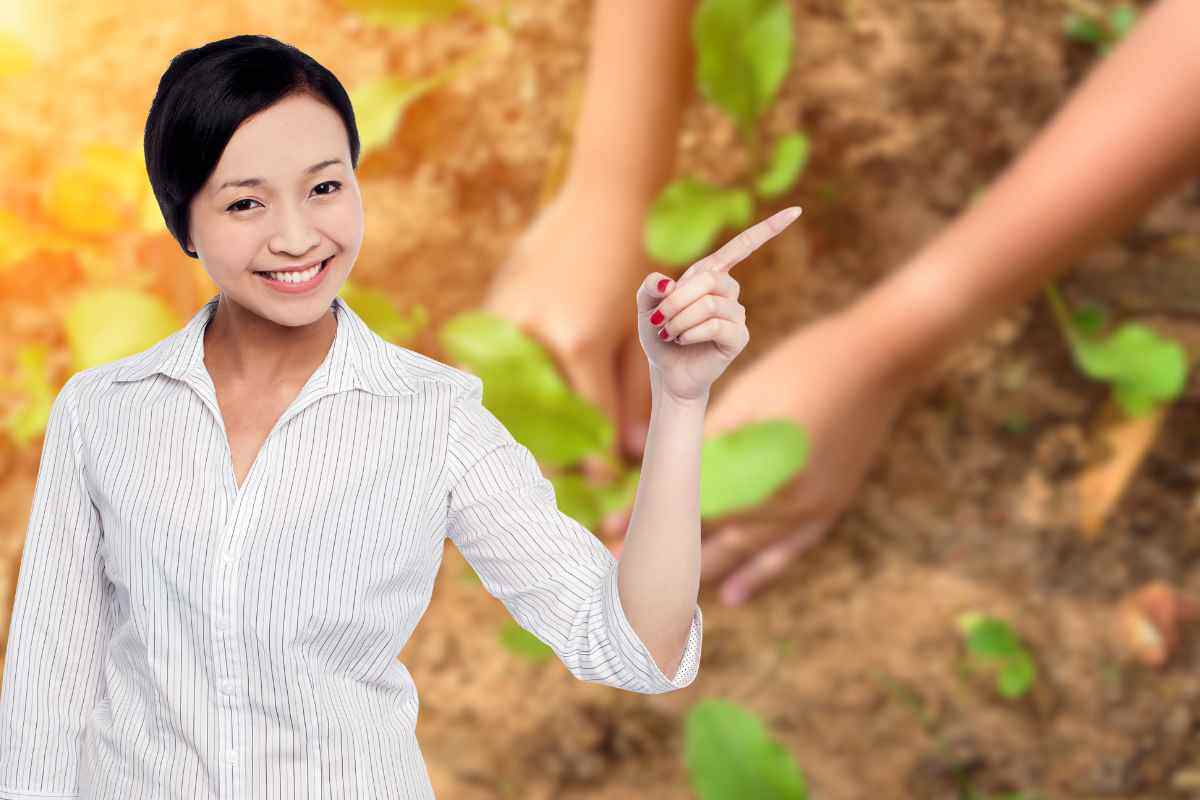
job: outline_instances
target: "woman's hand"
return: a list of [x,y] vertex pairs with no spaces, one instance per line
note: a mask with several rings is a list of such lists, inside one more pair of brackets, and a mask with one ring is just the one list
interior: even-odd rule
[[706,398],[712,384],[744,348],[749,339],[745,309],[737,300],[741,285],[729,275],[730,269],[784,229],[801,214],[800,207],[790,207],[742,232],[716,252],[694,263],[674,282],[661,273],[651,273],[643,282],[637,293],[639,339],[650,365],[651,382],[659,385],[674,399],[686,402]]
[[[898,378],[879,352],[877,323],[852,311],[835,313],[804,326],[738,373],[714,400],[705,419],[705,438],[760,420],[787,418],[805,428],[810,440],[809,460],[802,471],[783,491],[796,516],[785,526],[716,523],[702,541],[701,584],[719,583],[720,601],[733,606],[761,592],[783,572],[793,560],[822,541],[854,497],[920,375]],[[603,531],[605,539],[618,538],[609,548],[618,556],[629,521],[629,512],[614,516]]]

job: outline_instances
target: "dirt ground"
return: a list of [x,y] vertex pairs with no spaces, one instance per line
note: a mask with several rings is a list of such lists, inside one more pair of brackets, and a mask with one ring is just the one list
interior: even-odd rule
[[[466,566],[451,546],[434,601],[404,655],[422,691],[421,739],[440,791],[453,798],[693,798],[682,759],[682,719],[691,703],[711,697],[734,699],[758,713],[800,766],[821,799],[962,797],[965,785],[982,792],[1039,791],[1046,797],[1180,798],[1186,771],[1200,768],[1200,643],[1194,635],[1160,672],[1128,661],[1108,640],[1118,599],[1147,580],[1160,577],[1193,594],[1200,590],[1200,429],[1194,380],[1105,530],[1093,544],[1073,532],[1065,509],[1029,498],[1031,485],[1054,489],[1079,471],[1107,389],[1078,376],[1045,302],[1038,298],[957,349],[909,406],[854,506],[825,543],[796,563],[774,589],[740,610],[721,607],[712,591],[701,592],[707,627],[701,674],[685,691],[646,699],[579,684],[558,665],[528,666],[503,656],[496,643],[459,632],[505,619],[505,609],[473,585],[448,579]],[[797,63],[768,122],[778,131],[799,125],[814,142],[811,167],[789,201],[805,205],[805,220],[742,273],[742,299],[756,322],[743,367],[788,331],[865,290],[956,214],[1026,144],[1077,83],[1095,56],[1061,37],[1062,2],[877,2],[797,2]],[[1195,356],[1200,326],[1200,257],[1177,246],[1200,229],[1200,192],[1193,186],[1160,203],[1134,232],[1097,250],[1061,280],[1068,297],[1101,301],[1122,318],[1171,323]],[[1020,702],[1003,701],[960,675],[961,644],[952,619],[970,607],[1009,619],[1034,650],[1040,672],[1034,691]],[[721,179],[734,177],[741,152],[720,115],[697,100],[688,111],[678,170]],[[537,39],[573,54],[587,43],[583,26],[561,40],[564,19],[584,19],[584,6],[567,4],[533,10],[549,35]],[[583,65],[559,74],[560,52],[536,60],[538,93],[551,103]],[[459,111],[429,103],[424,113],[468,123],[463,140],[475,138],[466,96]],[[477,292],[494,262],[484,259],[463,283]],[[426,298],[416,281],[429,271],[417,267],[395,284]],[[513,94],[512,78],[496,77],[491,97]],[[521,202],[528,210],[538,178],[536,169]],[[483,167],[467,180],[491,183],[496,175]],[[1018,434],[1005,424],[1019,413],[1029,424]]]
[[[725,609],[708,588],[700,595],[706,623],[700,676],[689,689],[645,697],[578,682],[557,662],[524,663],[479,630],[499,629],[508,612],[476,584],[459,580],[467,566],[451,544],[427,615],[402,654],[420,691],[419,738],[439,796],[447,800],[693,798],[682,757],[682,722],[690,705],[705,698],[733,699],[757,713],[804,771],[817,798],[961,798],[967,785],[986,794],[1020,790],[1055,798],[1184,798],[1200,767],[1200,636],[1193,628],[1165,669],[1132,664],[1108,641],[1115,607],[1124,594],[1157,577],[1200,597],[1200,390],[1194,377],[1100,538],[1087,543],[1073,529],[1055,491],[1081,470],[1107,389],[1079,376],[1045,302],[1039,297],[957,348],[911,402],[854,504],[825,543],[795,562],[775,588],[739,609]],[[1060,34],[1065,3],[1046,0],[796,0],[796,62],[766,123],[775,132],[801,127],[813,142],[811,165],[797,188],[777,205],[803,204],[805,216],[738,274],[754,337],[732,374],[788,332],[861,294],[967,205],[1054,113],[1095,57]],[[354,279],[429,310],[432,329],[408,346],[442,359],[432,328],[481,300],[489,276],[532,216],[570,128],[569,100],[584,70],[589,3],[577,0],[514,3],[515,44],[416,104],[391,147],[360,168],[370,231]],[[469,21],[439,24],[418,33],[380,33],[349,23],[328,3],[272,3],[212,14],[185,10],[156,28],[131,9],[71,11],[74,27],[60,36],[64,69],[81,87],[72,99],[45,99],[44,117],[88,119],[110,134],[136,142],[159,69],[104,82],[95,60],[130,58],[87,45],[107,34],[158,66],[183,47],[243,30],[265,31],[311,52],[349,85],[384,70],[424,75],[481,45],[485,34]],[[1135,230],[1098,248],[1061,279],[1067,297],[1102,301],[1120,318],[1168,325],[1196,354],[1200,347],[1200,189],[1193,184],[1160,202]],[[1020,701],[1004,701],[960,673],[962,646],[953,618],[971,608],[1007,618],[1033,649],[1039,670],[1034,690]],[[696,97],[680,137],[679,171],[719,179],[734,178],[742,155],[729,124]],[[2,457],[5,517],[31,495],[36,453]],[[170,241],[140,265],[169,286],[182,263]],[[72,53],[92,60],[92,71],[73,73]],[[769,509],[786,523],[786,502]]]

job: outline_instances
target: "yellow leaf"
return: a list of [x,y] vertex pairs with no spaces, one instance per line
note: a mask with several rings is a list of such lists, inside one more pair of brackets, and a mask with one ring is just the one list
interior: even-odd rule
[[0,273],[24,260],[38,248],[37,236],[31,227],[20,217],[10,212],[0,208]]
[[49,379],[48,371],[49,349],[44,343],[36,342],[23,345],[17,353],[17,378],[12,380],[5,378],[4,383],[6,388],[16,388],[28,398],[4,418],[1,424],[18,444],[25,445],[43,431],[48,421],[50,408],[54,397],[54,391]]
[[359,86],[351,92],[351,101],[354,108],[360,136],[361,150],[363,154],[385,145],[391,138],[409,105],[439,82],[440,78],[411,80],[393,76],[386,76]]
[[1160,406],[1144,416],[1132,418],[1116,414],[1110,405],[1107,416],[1096,433],[1108,448],[1109,455],[1106,459],[1091,465],[1074,479],[1074,489],[1079,502],[1077,524],[1085,539],[1092,540],[1097,536],[1156,439],[1166,414],[1166,406]]
[[144,350],[178,329],[180,324],[176,316],[159,297],[144,291],[120,288],[101,288],[83,291],[71,306],[64,321],[66,336],[72,357],[73,367],[76,371],[104,364]]
[[20,75],[31,71],[34,62],[34,58],[31,50],[25,41],[10,31],[0,31],[0,77]]
[[358,14],[366,21],[372,24],[396,27],[407,27],[422,24],[449,15],[463,6],[462,0],[342,0],[343,7]]
[[69,232],[84,235],[102,235],[120,231],[130,216],[136,212],[140,203],[145,181],[141,156],[130,150],[102,144],[91,144],[84,149],[79,162],[62,166],[52,175],[44,197],[44,205],[49,216]]

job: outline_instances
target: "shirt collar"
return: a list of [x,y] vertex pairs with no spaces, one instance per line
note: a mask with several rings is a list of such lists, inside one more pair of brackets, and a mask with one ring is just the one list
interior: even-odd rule
[[[337,324],[331,349],[313,377],[330,393],[357,388],[376,394],[396,396],[415,393],[412,374],[404,356],[404,350],[383,339],[371,329],[339,295],[331,303]],[[183,328],[132,358],[115,373],[114,381],[134,381],[159,373],[178,379],[201,378],[208,372],[203,362],[203,334],[217,308],[219,293],[201,307]]]

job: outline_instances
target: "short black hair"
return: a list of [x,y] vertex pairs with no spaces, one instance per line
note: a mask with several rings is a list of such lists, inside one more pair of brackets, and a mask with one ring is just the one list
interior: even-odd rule
[[349,95],[333,73],[298,48],[264,35],[238,35],[189,49],[174,56],[160,80],[144,130],[144,153],[149,179],[169,232],[177,239],[186,254],[197,259],[198,255],[187,248],[190,203],[211,175],[235,130],[249,117],[294,94],[306,94],[331,106],[341,116],[348,135],[352,169],[357,169],[361,144]]

